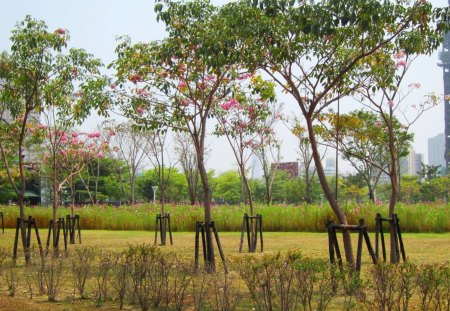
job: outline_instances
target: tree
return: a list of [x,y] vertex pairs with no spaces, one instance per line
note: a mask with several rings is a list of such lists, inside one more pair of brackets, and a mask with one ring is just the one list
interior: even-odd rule
[[[368,189],[369,200],[375,201],[375,191],[382,174],[388,174],[391,163],[389,148],[385,148],[389,143],[389,136],[384,127],[380,126],[383,122],[376,112],[364,110],[359,110],[344,114],[337,114],[333,112],[326,114],[326,119],[330,126],[327,126],[323,121],[324,131],[323,135],[328,146],[337,147],[342,153],[343,159],[347,160],[355,168],[359,175],[364,179]],[[393,132],[395,143],[397,164],[400,159],[408,154],[410,146],[413,140],[413,134],[408,132],[404,126],[395,117],[392,121]]]
[[[26,167],[25,152],[30,135],[29,126],[33,119],[37,120],[46,106],[67,107],[72,112],[75,120],[79,121],[85,118],[90,112],[91,108],[104,108],[103,103],[98,102],[93,94],[88,101],[89,91],[93,85],[92,81],[99,79],[98,74],[99,61],[83,50],[72,48],[65,53],[69,36],[68,31],[60,28],[52,32],[48,32],[45,23],[34,19],[30,16],[26,16],[24,20],[16,25],[12,31],[11,42],[11,53],[2,52],[0,56],[0,99],[1,111],[8,111],[10,118],[2,119],[1,130],[0,149],[9,179],[17,195],[20,214],[22,220],[21,233],[22,241],[25,248],[25,228],[22,224],[25,220],[24,207],[24,198],[26,187]],[[17,142],[9,145],[13,147],[19,174],[17,185],[14,176],[7,158],[8,142],[12,138]],[[75,83],[79,85],[81,92],[74,92]],[[25,249],[26,261],[29,263],[29,251]]]
[[[346,215],[333,195],[323,169],[314,126],[323,111],[338,99],[353,93],[361,86],[358,77],[365,72],[364,63],[376,57],[379,50],[392,43],[403,45],[419,40],[424,37],[430,38],[426,45],[432,48],[437,48],[442,38],[438,38],[446,27],[443,21],[446,10],[433,10],[429,3],[420,0],[407,7],[403,1],[384,3],[372,0],[336,1],[332,0],[308,3],[291,1],[257,1],[237,1],[223,7],[219,20],[222,39],[217,41],[221,49],[231,44],[236,50],[229,57],[231,61],[245,62],[251,70],[260,68],[277,83],[288,94],[295,100],[305,120],[317,173],[325,195],[340,224],[348,224]],[[344,241],[345,255],[348,262],[354,264],[354,259],[349,231],[344,231]],[[439,19],[435,29],[431,20]]]
[[191,137],[185,132],[174,133],[174,149],[177,159],[178,163],[180,163],[186,179],[190,203],[191,205],[195,205],[197,199],[198,193],[197,194],[198,186],[199,174],[197,162],[196,157],[196,152],[194,147],[191,141]]
[[127,123],[115,124],[111,122],[105,126],[109,133],[115,132],[111,139],[112,148],[116,147],[116,149],[120,159],[124,160],[128,172],[131,200],[131,204],[135,204],[135,188],[136,176],[148,152],[147,151],[150,145],[149,137],[151,137],[151,134],[139,130]]
[[[173,167],[171,168],[165,168],[164,176],[169,176],[171,177],[166,179],[165,192],[165,202],[181,202],[185,200],[187,195],[186,190],[186,181],[182,173],[179,172],[177,168]],[[138,192],[142,198],[144,198],[150,203],[153,199],[152,186],[159,183],[160,179],[160,174],[159,169],[155,168],[150,170],[145,171],[142,175],[137,178],[137,188]]]
[[[250,184],[247,174],[247,164],[253,154],[255,149],[264,148],[268,140],[262,140],[258,138],[262,135],[268,137],[272,136],[273,130],[273,124],[266,125],[265,120],[269,119],[275,122],[276,118],[269,118],[271,111],[267,103],[260,100],[256,100],[244,93],[234,92],[234,98],[218,106],[215,113],[217,117],[218,123],[216,127],[215,134],[219,136],[225,136],[232,150],[236,160],[243,185],[248,198],[250,216],[254,216],[254,210],[252,190]],[[259,86],[269,99],[274,97],[274,89],[273,83],[265,86]],[[252,77],[253,83],[260,83],[263,79],[260,77]],[[252,219],[252,228],[255,229]],[[253,229],[251,234],[256,234]],[[242,75],[242,80],[246,77]]]
[[263,171],[263,178],[265,186],[265,200],[267,205],[272,204],[272,188],[275,176],[278,170],[279,165],[282,160],[280,149],[281,149],[281,141],[277,138],[273,129],[276,125],[278,121],[282,120],[283,117],[282,112],[282,105],[277,106],[273,105],[270,113],[263,122],[259,126],[263,130],[259,132],[255,140],[253,151],[261,163]]
[[[189,133],[196,151],[198,169],[203,188],[204,198],[205,223],[209,227],[211,223],[211,190],[205,165],[205,140],[207,136],[207,122],[213,115],[213,107],[231,99],[230,91],[240,83],[239,76],[243,70],[238,66],[224,66],[227,52],[215,49],[219,39],[215,31],[210,31],[213,27],[211,19],[216,9],[206,2],[200,0],[186,3],[171,2],[159,3],[155,6],[158,18],[166,24],[168,38],[158,42],[131,44],[129,39],[123,38],[116,49],[118,57],[113,65],[117,71],[117,87],[115,94],[121,103],[126,115],[133,119],[137,127],[164,132],[169,128]],[[206,234],[207,253],[206,266],[209,271],[215,271],[215,263],[211,232],[207,229]],[[126,89],[126,84],[133,86],[132,93]]]
[[[294,119],[294,123],[292,127],[291,132],[295,135],[298,140],[298,144],[300,159],[302,167],[301,173],[303,177],[305,185],[305,195],[304,199],[308,204],[312,204],[312,183],[314,179],[316,172],[316,168],[312,166],[313,156],[311,150],[310,142],[308,136],[306,128],[302,126],[298,119]],[[325,157],[326,151],[321,155],[321,160]]]

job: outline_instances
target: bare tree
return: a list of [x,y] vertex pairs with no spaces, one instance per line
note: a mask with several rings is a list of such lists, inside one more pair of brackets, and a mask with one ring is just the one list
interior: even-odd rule
[[190,135],[184,132],[178,132],[174,134],[174,150],[178,161],[181,165],[187,182],[188,188],[188,192],[191,206],[192,204],[193,206],[196,202],[198,194],[197,192],[199,179],[199,173],[198,169],[196,153],[194,145],[192,143]]
[[112,122],[105,127],[110,130],[114,130],[116,135],[112,137],[111,142],[113,148],[117,147],[117,152],[124,161],[125,161],[127,170],[129,175],[131,204],[135,203],[135,194],[136,176],[139,169],[143,164],[146,154],[145,149],[146,151],[150,143],[148,137],[148,133],[133,128],[127,123],[115,124]]

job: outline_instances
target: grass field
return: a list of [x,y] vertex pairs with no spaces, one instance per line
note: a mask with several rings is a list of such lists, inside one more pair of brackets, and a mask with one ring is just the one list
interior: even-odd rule
[[[315,258],[328,258],[328,239],[326,233],[294,232],[267,232],[263,234],[264,242],[264,254],[270,254],[292,250],[300,250],[305,256]],[[403,237],[407,255],[409,260],[416,263],[438,263],[450,260],[450,233],[435,234],[431,233],[405,233]],[[82,235],[82,246],[91,246],[97,249],[106,249],[114,251],[121,251],[129,245],[141,243],[152,244],[154,240],[154,232],[148,231],[117,231],[95,230],[83,230]],[[173,251],[193,258],[195,233],[191,232],[175,232],[173,235],[174,245],[161,248],[166,251]],[[226,257],[233,257],[246,256],[247,252],[238,253],[240,233],[236,232],[218,232]],[[14,237],[14,230],[6,228],[4,236],[0,234],[0,247],[12,249]],[[370,258],[366,248],[363,248],[363,263],[370,263]],[[44,245],[47,237],[47,230],[39,230]],[[37,246],[36,238],[32,234],[32,245]],[[373,247],[375,247],[374,234],[370,234]],[[353,241],[356,250],[357,237],[355,234]],[[69,248],[74,246],[69,244]]]
[[[266,232],[264,236],[264,254],[273,254],[290,250],[300,250],[306,257],[328,259],[327,237],[326,233],[278,232]],[[414,263],[441,263],[448,262],[450,251],[450,233],[436,234],[428,233],[424,234],[406,233],[404,239],[408,260]],[[56,303],[48,302],[45,296],[38,296],[31,300],[26,298],[26,294],[19,294],[14,297],[7,296],[4,289],[0,291],[0,310],[88,310],[92,309],[109,310],[119,310],[117,304],[113,302],[106,304],[102,307],[96,308],[92,301],[79,299],[72,301],[69,293],[62,297],[60,301]],[[120,251],[124,250],[130,245],[141,243],[153,243],[154,237],[154,232],[148,231],[116,231],[94,230],[82,230],[83,246],[93,246],[97,251],[102,250]],[[227,260],[235,263],[245,256],[263,256],[259,253],[250,255],[246,252],[238,253],[240,233],[236,232],[219,232],[220,237]],[[164,251],[169,251],[182,254],[189,258],[193,258],[194,242],[194,232],[177,232],[173,234],[174,246],[160,247]],[[8,228],[4,234],[0,234],[0,247],[12,251],[14,235],[14,230]],[[364,248],[363,253],[363,271],[371,264],[368,252]],[[47,236],[47,230],[41,230],[40,234],[44,244]],[[32,245],[36,246],[36,239],[33,234]],[[332,306],[331,310],[341,310]],[[371,234],[372,244],[375,236]],[[356,246],[356,235],[353,240]],[[75,246],[69,245],[70,250]],[[20,256],[24,255],[20,252]]]

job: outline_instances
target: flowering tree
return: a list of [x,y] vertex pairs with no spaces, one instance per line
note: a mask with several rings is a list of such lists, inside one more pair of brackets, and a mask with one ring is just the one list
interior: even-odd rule
[[[229,57],[230,61],[245,62],[250,69],[261,69],[275,81],[288,94],[295,100],[304,118],[318,177],[326,197],[339,223],[348,224],[346,216],[332,192],[324,172],[314,127],[320,114],[338,99],[353,93],[360,87],[359,77],[366,72],[365,63],[377,60],[377,51],[384,47],[392,44],[413,46],[412,42],[423,42],[414,47],[424,53],[436,49],[442,40],[447,27],[446,21],[448,9],[432,9],[431,5],[425,1],[418,1],[410,5],[402,1],[393,1],[385,4],[372,0],[328,1],[312,2],[278,1],[256,1],[241,1],[228,4],[222,9],[218,23],[222,34],[221,46],[232,45],[236,49]],[[354,262],[350,233],[345,229],[343,233],[346,260],[350,263]]]
[[[67,51],[67,43],[69,39],[68,30],[60,28],[48,33],[45,23],[27,16],[24,20],[16,25],[12,32],[11,40],[12,44],[10,53],[4,52],[0,53],[0,99],[1,111],[7,111],[9,116],[1,120],[1,132],[6,135],[16,132],[16,136],[10,136],[18,142],[14,145],[14,155],[18,164],[19,178],[19,183],[16,187],[9,163],[6,159],[8,139],[0,139],[0,151],[12,184],[17,195],[21,219],[25,221],[24,206],[24,197],[26,188],[25,157],[26,143],[29,136],[28,124],[34,120],[39,119],[39,113],[45,110],[45,106],[69,106],[75,120],[80,120],[84,118],[90,113],[90,109],[94,107],[103,109],[105,102],[99,101],[98,93],[92,93],[88,91],[101,85],[98,73],[99,61],[82,49],[71,49]],[[25,248],[25,227],[22,226],[21,233],[23,244]],[[74,83],[79,84],[80,92],[74,92]],[[29,251],[25,250],[26,261],[29,262]]]
[[[378,120],[374,122],[372,127],[381,129],[382,135],[378,134],[378,137],[382,137],[387,153],[388,165],[384,167],[373,160],[371,164],[390,177],[391,191],[389,202],[389,218],[395,213],[395,207],[398,200],[400,187],[399,178],[399,167],[400,157],[407,155],[405,148],[413,136],[408,133],[411,127],[425,111],[434,107],[441,101],[440,97],[432,93],[428,93],[423,101],[410,104],[405,98],[415,90],[420,87],[420,83],[409,84],[406,89],[401,86],[407,72],[413,61],[417,56],[417,51],[412,47],[407,47],[410,54],[400,49],[394,53],[388,49],[384,49],[378,54],[385,59],[383,64],[376,62],[370,64],[370,74],[363,87],[358,91],[360,100],[363,105],[375,112],[378,116]],[[396,255],[395,246],[394,224],[390,224],[391,235],[391,262],[394,263],[399,261]],[[382,65],[383,70],[379,70]]]
[[[254,216],[253,195],[247,175],[247,163],[253,154],[255,149],[264,147],[268,140],[261,140],[261,135],[271,136],[273,130],[271,125],[266,125],[263,121],[269,117],[271,111],[268,104],[260,99],[254,99],[244,94],[234,93],[234,97],[223,103],[217,106],[217,110],[216,114],[218,122],[215,132],[217,136],[225,136],[227,139],[237,162],[242,181],[246,191],[250,210],[250,216]],[[268,85],[266,92],[273,92],[273,85]],[[252,80],[258,80],[262,77],[253,77]],[[240,78],[244,79],[244,75]]]
[[[165,23],[169,38],[162,41],[132,45],[128,39],[124,38],[116,49],[118,57],[114,64],[118,76],[116,94],[126,109],[126,115],[133,118],[138,127],[164,132],[169,127],[175,130],[188,132],[196,149],[197,163],[204,194],[205,222],[208,226],[211,222],[211,191],[204,160],[208,121],[214,114],[214,107],[228,100],[231,92],[240,83],[239,76],[243,70],[238,66],[222,66],[227,51],[215,49],[219,38],[216,32],[206,30],[211,29],[211,18],[215,11],[214,7],[203,1],[195,1],[186,3],[170,2],[164,4],[158,3],[155,7],[159,19]],[[207,231],[208,268],[214,269],[214,257],[211,233]],[[132,92],[127,92],[124,88],[126,83],[133,86]]]
[[[44,174],[51,180],[53,191],[53,221],[57,220],[57,211],[60,201],[59,197],[62,189],[65,185],[72,183],[74,177],[78,175],[92,158],[99,158],[103,157],[103,150],[95,148],[94,140],[99,137],[83,133],[79,133],[75,131],[69,131],[65,132],[51,127],[46,127],[45,133],[46,139],[43,141],[42,166]],[[74,207],[72,203],[71,215],[74,216]]]

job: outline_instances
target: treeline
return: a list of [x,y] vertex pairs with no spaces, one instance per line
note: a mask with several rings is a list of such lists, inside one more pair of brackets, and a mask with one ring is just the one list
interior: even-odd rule
[[[67,205],[73,204],[78,205],[104,203],[119,205],[132,203],[130,177],[124,161],[106,157],[96,160],[95,167],[88,165],[73,182],[70,186],[62,189],[61,203]],[[292,177],[286,171],[278,170],[275,174],[271,188],[271,204],[297,204],[310,203],[320,204],[325,202],[322,189],[317,178],[311,180],[308,194],[304,176]],[[407,203],[447,201],[450,187],[450,176],[438,176],[422,181],[420,176],[402,176],[400,183],[400,201]],[[214,203],[219,204],[238,204],[247,202],[247,195],[238,171],[231,170],[219,174],[209,170]],[[349,204],[367,202],[371,201],[368,189],[362,177],[358,174],[344,176],[340,176],[338,180],[338,198],[341,202]],[[186,175],[179,169],[174,167],[164,169],[165,175],[165,202],[176,203],[191,203]],[[152,187],[159,185],[158,168],[143,171],[134,178],[134,203],[153,202],[154,195]],[[267,190],[264,178],[250,180],[255,203],[267,204]],[[379,183],[373,198],[379,203],[387,201],[391,190],[389,183]],[[5,184],[0,193],[0,204],[7,204],[15,201],[15,193],[9,184]],[[46,177],[36,176],[28,183],[29,189],[45,189],[41,195],[45,195]],[[203,193],[202,188],[198,183],[195,189],[195,199],[193,203],[202,202]],[[158,187],[154,197],[157,202],[161,202],[161,192]],[[329,183],[335,185],[336,181],[335,177],[329,177]]]

